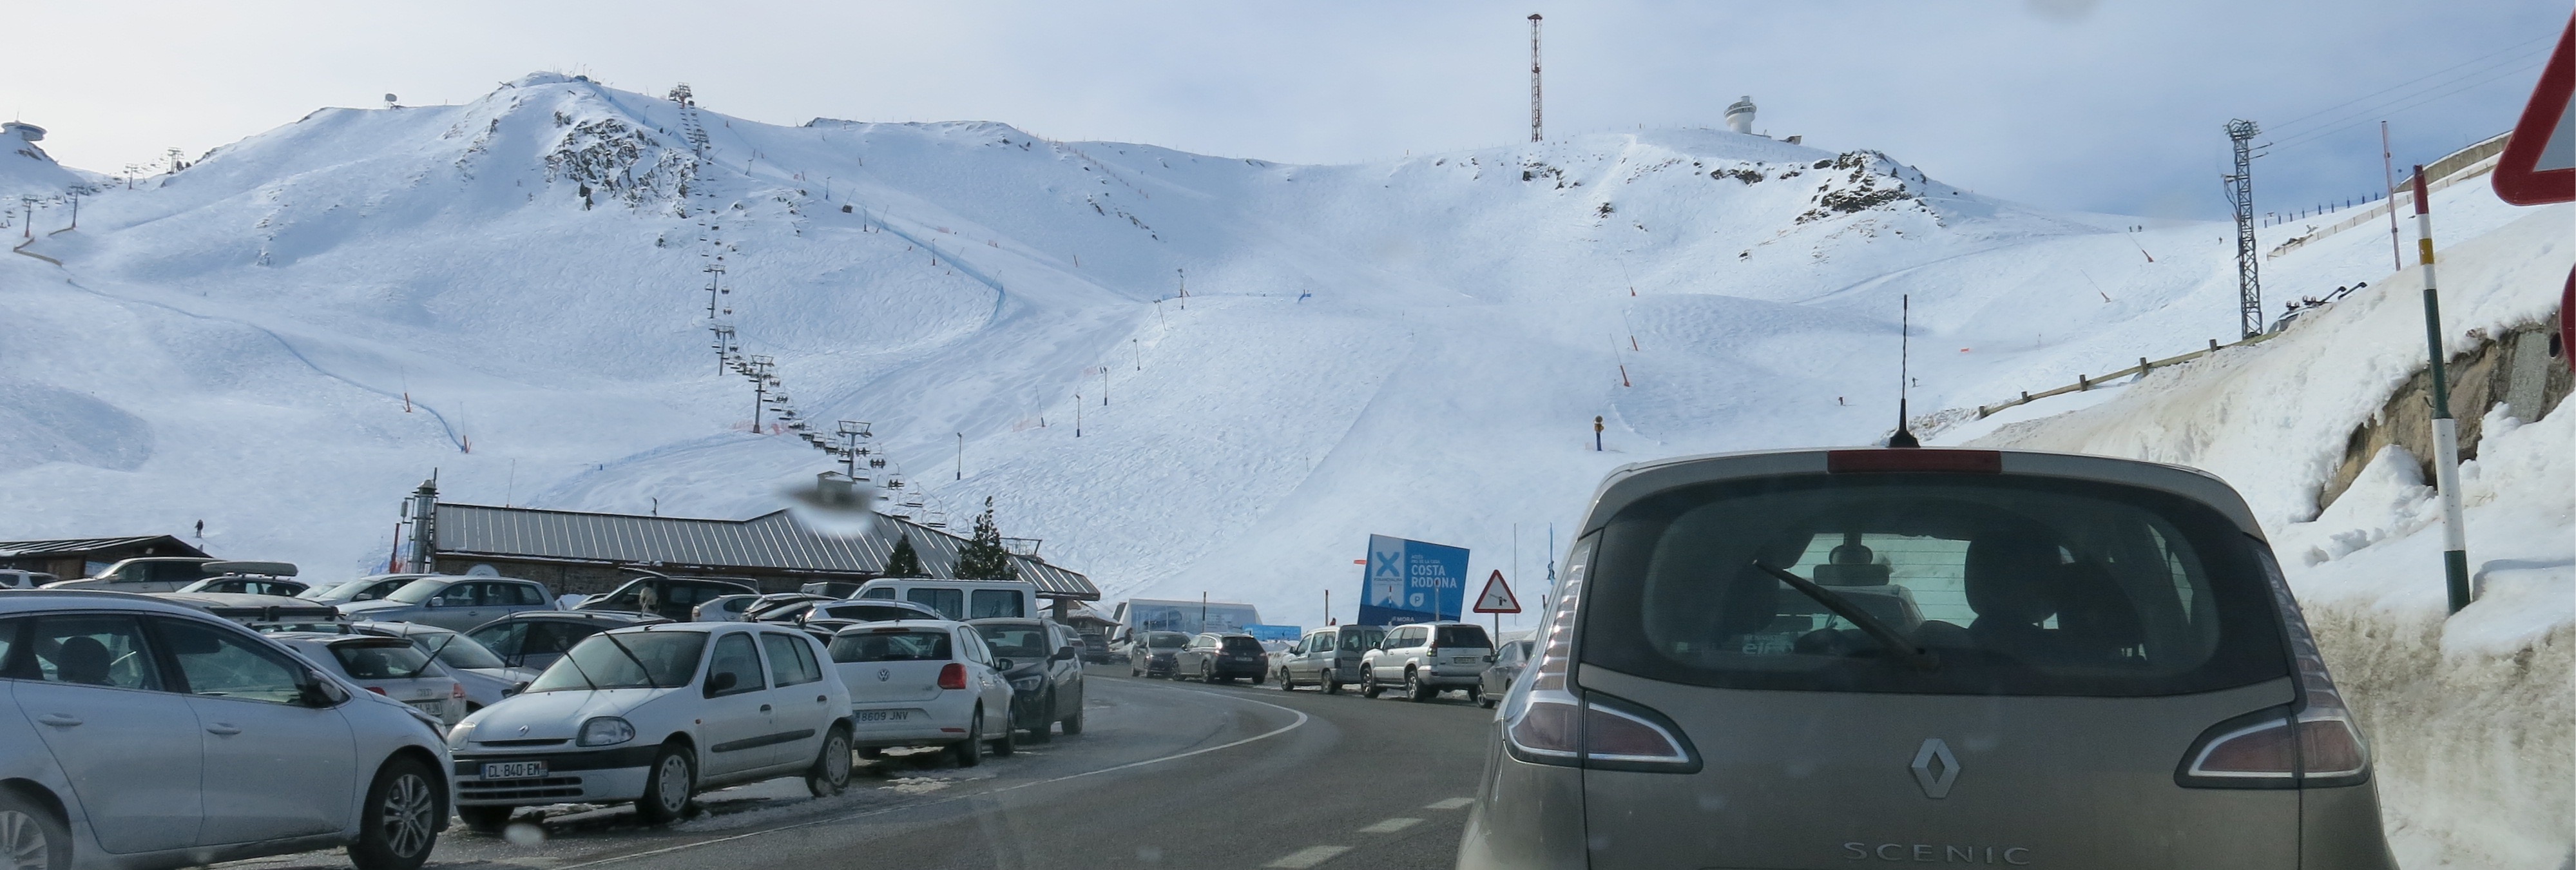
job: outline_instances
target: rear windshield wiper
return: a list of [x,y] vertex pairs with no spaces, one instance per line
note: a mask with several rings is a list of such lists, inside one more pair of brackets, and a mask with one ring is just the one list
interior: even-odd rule
[[411,672],[405,678],[418,678],[437,662],[437,658],[454,639],[460,635],[450,634],[434,649],[430,650],[422,665]]
[[1903,634],[1858,606],[1848,598],[1783,569],[1755,560],[1752,566],[1777,578],[1862,629],[1876,639],[1893,655],[1919,669],[1931,670],[1939,666],[1939,658],[1928,650],[1916,645]]

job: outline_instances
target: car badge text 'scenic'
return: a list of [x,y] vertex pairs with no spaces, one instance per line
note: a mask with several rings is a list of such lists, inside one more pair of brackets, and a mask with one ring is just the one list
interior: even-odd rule
[[1943,740],[1937,737],[1925,739],[1910,765],[1913,775],[1927,798],[1940,799],[1945,797],[1958,776],[1959,764],[1956,757]]

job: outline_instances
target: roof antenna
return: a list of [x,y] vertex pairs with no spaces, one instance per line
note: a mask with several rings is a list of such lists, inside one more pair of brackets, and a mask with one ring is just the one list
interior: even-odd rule
[[1908,429],[1908,390],[1911,382],[1908,367],[1910,355],[1910,294],[1901,296],[1900,343],[1900,398],[1898,426],[1884,445],[1889,448],[1920,448],[1920,441]]

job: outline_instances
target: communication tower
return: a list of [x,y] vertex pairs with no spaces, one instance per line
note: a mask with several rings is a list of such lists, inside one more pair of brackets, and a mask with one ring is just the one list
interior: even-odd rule
[[2237,229],[2237,269],[2239,274],[2241,337],[2251,338],[2264,332],[2264,316],[2261,306],[2259,273],[2250,172],[2251,149],[2250,142],[2260,131],[2254,121],[2238,119],[2227,122],[2226,131],[2231,141],[2234,159],[2234,172],[2224,178]]
[[1527,17],[1531,24],[1531,142],[1542,142],[1542,105],[1540,47],[1540,33],[1541,15],[1534,13]]

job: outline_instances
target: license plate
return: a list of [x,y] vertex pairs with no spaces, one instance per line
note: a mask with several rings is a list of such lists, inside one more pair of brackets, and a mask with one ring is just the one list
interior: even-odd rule
[[1472,664],[1481,662],[1483,658],[1474,656],[1466,656],[1462,657],[1453,657],[1453,663],[1458,664]]
[[547,774],[548,766],[546,761],[525,761],[521,762],[486,763],[482,769],[482,778],[488,780],[499,780],[543,777]]
[[854,721],[862,722],[906,721],[908,717],[908,711],[880,711],[860,711],[853,714]]

